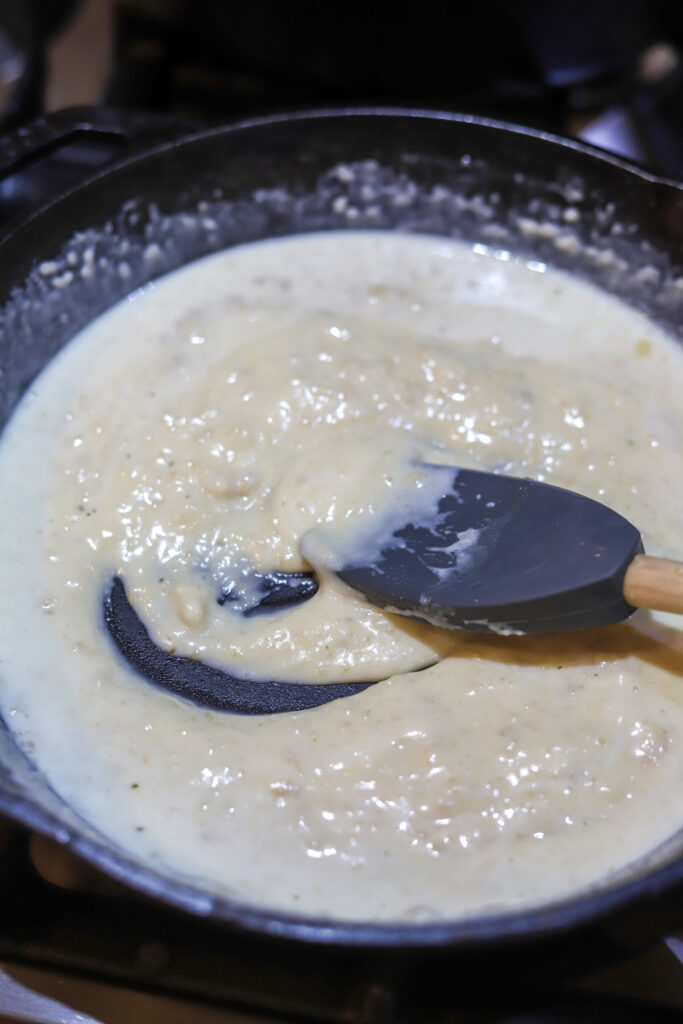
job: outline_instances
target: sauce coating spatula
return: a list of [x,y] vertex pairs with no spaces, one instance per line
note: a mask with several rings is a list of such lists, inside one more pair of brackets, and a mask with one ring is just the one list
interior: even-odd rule
[[360,536],[353,556],[346,541],[347,560],[336,570],[341,579],[379,607],[442,627],[501,634],[530,633],[579,629],[619,622],[640,607],[683,613],[683,563],[645,556],[639,531],[623,517],[599,502],[546,483],[473,470],[428,465],[421,468],[443,477],[444,489],[436,512],[402,525],[380,519]]
[[[644,556],[640,533],[627,520],[602,504],[575,493],[535,481],[442,466],[427,466],[444,484],[443,495],[430,515],[388,529],[384,519],[370,525],[355,548],[355,557],[337,570],[339,576],[375,605],[430,624],[479,632],[510,634],[576,629],[618,622],[640,606],[683,613],[683,563]],[[121,656],[144,680],[201,706],[238,714],[257,715],[301,711],[362,692],[373,682],[317,684],[242,679],[199,660],[172,654],[156,646],[127,598],[123,579],[114,577],[103,596],[104,625]],[[258,573],[258,600],[241,614],[274,614],[314,595],[318,585],[312,573]],[[218,604],[240,600],[231,590],[217,596]]]

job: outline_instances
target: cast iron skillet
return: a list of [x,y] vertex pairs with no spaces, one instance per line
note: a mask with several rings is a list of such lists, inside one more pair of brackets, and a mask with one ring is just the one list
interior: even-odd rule
[[[680,333],[683,302],[683,188],[583,146],[534,131],[462,115],[405,111],[356,110],[289,114],[239,123],[168,140],[169,127],[143,118],[75,111],[40,123],[7,141],[0,158],[0,176],[43,153],[58,140],[100,134],[118,138],[130,148],[123,157],[14,227],[0,243],[0,425],[6,421],[24,390],[50,357],[82,326],[136,287],[203,254],[246,241],[316,230],[374,228],[427,232],[467,239],[505,254],[508,248],[584,275]],[[573,964],[597,951],[646,942],[683,922],[683,840],[680,835],[646,862],[588,894],[535,910],[430,924],[352,924],[269,912],[210,895],[136,862],[83,822],[18,750],[5,723],[0,723],[0,812],[71,847],[75,853],[152,898],[231,927],[278,939],[357,949],[395,959],[408,949],[413,956],[477,958],[516,970],[532,942],[537,963]]]

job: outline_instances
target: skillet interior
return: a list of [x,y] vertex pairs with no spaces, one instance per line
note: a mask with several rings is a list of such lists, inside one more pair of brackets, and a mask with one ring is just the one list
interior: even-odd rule
[[[49,358],[84,325],[135,288],[195,258],[241,242],[323,229],[398,229],[466,239],[498,249],[511,249],[581,274],[680,332],[683,282],[683,190],[578,146],[537,133],[463,116],[394,112],[336,112],[275,117],[213,130],[152,149],[118,164],[39,212],[1,243],[0,312],[0,425],[6,421],[27,386]],[[75,852],[146,894],[194,913],[266,935],[338,945],[396,949],[408,947],[461,949],[537,938],[606,920],[610,914],[659,898],[678,922],[683,921],[683,842],[680,837],[604,887],[562,903],[537,910],[428,925],[361,925],[290,917],[246,907],[190,888],[170,877],[135,863],[75,815],[17,749],[4,723],[0,728],[0,809],[22,823],[71,845]]]

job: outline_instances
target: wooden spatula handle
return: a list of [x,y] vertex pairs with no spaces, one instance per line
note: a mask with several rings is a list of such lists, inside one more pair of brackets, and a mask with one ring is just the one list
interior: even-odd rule
[[625,600],[634,607],[640,607],[683,614],[683,562],[643,555],[637,555],[627,569],[624,580],[623,591]]

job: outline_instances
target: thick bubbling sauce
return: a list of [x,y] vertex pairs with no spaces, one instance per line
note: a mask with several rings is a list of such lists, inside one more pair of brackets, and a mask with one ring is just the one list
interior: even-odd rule
[[[218,604],[216,597],[249,570],[305,569],[305,538],[320,525],[348,530],[388,507],[405,486],[420,487],[415,457],[537,477],[601,499],[641,527],[649,554],[682,554],[683,352],[641,315],[576,279],[510,256],[431,237],[347,233],[307,236],[237,248],[193,264],[133,296],[83,331],[36,381],[8,427],[1,446],[0,710],[19,740],[58,791],[84,818],[141,861],[212,891],[270,908],[359,920],[429,920],[531,905],[567,896],[636,860],[683,827],[683,630],[675,618],[638,612],[628,624],[572,635],[509,637],[452,634],[373,609],[321,567],[318,595],[283,612],[244,617],[238,603]],[[115,573],[123,576],[131,601],[159,646],[229,669],[240,677],[322,682],[383,680],[358,695],[301,713],[246,718],[199,708],[139,679],[116,653],[102,624],[102,594]]]

